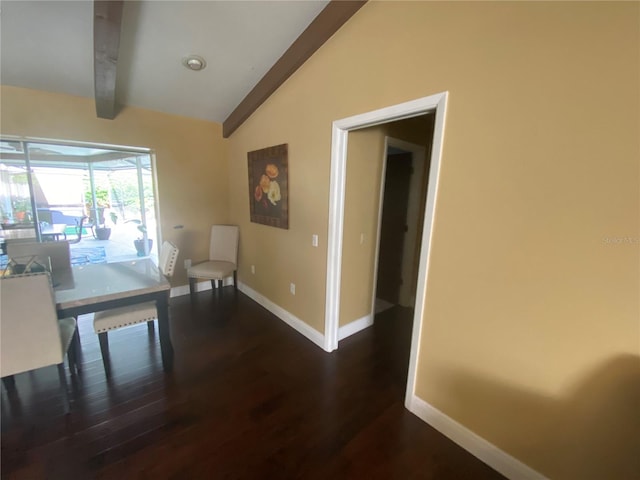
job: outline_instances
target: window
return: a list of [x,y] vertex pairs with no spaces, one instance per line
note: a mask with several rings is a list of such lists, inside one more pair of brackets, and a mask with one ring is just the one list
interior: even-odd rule
[[2,225],[0,242],[70,240],[73,264],[125,260],[141,256],[157,256],[158,242],[152,242],[158,231],[152,154],[149,150],[33,141],[20,141],[4,139],[0,142],[0,221]]

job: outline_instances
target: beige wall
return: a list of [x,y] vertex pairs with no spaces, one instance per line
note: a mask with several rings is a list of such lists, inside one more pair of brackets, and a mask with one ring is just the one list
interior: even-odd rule
[[[369,2],[230,138],[230,216],[242,229],[240,280],[321,332],[324,324],[331,129],[334,120],[445,91],[450,92],[430,270],[416,387],[418,396],[535,469],[555,478],[620,478],[633,467],[629,452],[638,447],[637,403],[639,332],[639,160],[639,3],[554,2]],[[290,177],[290,230],[279,230],[248,222],[247,151],[288,142]],[[290,280],[298,283],[296,297],[287,293]],[[311,247],[311,234],[320,234],[320,248]],[[248,271],[251,263],[258,267],[255,276]]]
[[[172,281],[173,285],[185,285],[187,281],[182,259],[205,260],[208,255],[209,226],[213,223],[224,223],[228,221],[228,197],[227,140],[222,140],[221,124],[165,114],[132,107],[124,108],[113,121],[96,118],[94,100],[6,86],[2,86],[0,93],[1,108],[0,131],[3,135],[15,135],[60,140],[66,140],[151,148],[155,152],[163,239],[175,242],[180,249],[180,258]],[[174,229],[173,225],[184,225],[184,229]]]
[[[378,212],[380,204],[380,192],[383,158],[385,154],[385,132],[382,125],[352,132],[348,139],[345,199],[341,285],[340,326],[347,324],[371,313],[373,293],[374,267],[378,226]],[[361,244],[361,233],[364,237]]]
[[[157,156],[163,236],[178,243],[193,260],[205,258],[209,223],[230,221],[241,225],[240,280],[322,333],[324,325],[331,133],[332,121],[444,91],[450,91],[441,175],[416,386],[416,395],[516,458],[553,478],[626,478],[637,472],[639,372],[640,210],[639,186],[640,16],[638,3],[369,2],[227,141],[221,140],[220,125],[127,107],[114,121],[96,119],[91,100],[3,87],[0,133],[154,148]],[[250,223],[246,153],[281,142],[289,144],[290,230],[283,230]],[[359,261],[356,255],[344,258],[347,271]],[[311,234],[320,234],[319,248],[311,247]],[[173,284],[185,283],[184,272],[180,269]],[[289,294],[289,282],[296,282],[296,296]],[[185,230],[172,230],[174,224],[185,224]]]

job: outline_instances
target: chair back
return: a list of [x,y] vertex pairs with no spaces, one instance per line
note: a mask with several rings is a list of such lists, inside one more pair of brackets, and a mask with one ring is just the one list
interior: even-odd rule
[[170,277],[173,275],[177,261],[179,250],[174,244],[168,241],[164,241],[162,245],[160,250],[159,261],[159,267],[162,272],[166,277]]
[[211,228],[209,260],[222,261],[230,262],[237,266],[238,239],[239,237],[239,230],[238,226],[232,225],[213,225]]
[[73,240],[69,241],[69,243],[74,244],[78,243],[81,241],[82,237],[85,220],[89,220],[89,217],[83,216],[82,216],[79,221],[77,219],[75,220],[76,224],[76,232],[77,238]]
[[59,241],[57,242],[49,242],[9,243],[7,246],[7,253],[9,258],[15,258],[31,256],[36,256],[36,261],[41,264],[47,266],[50,260],[51,269],[54,274],[59,271],[71,268],[71,262],[69,241]]
[[64,353],[55,305],[55,299],[48,272],[11,276],[0,279],[0,376],[3,377],[63,362]]

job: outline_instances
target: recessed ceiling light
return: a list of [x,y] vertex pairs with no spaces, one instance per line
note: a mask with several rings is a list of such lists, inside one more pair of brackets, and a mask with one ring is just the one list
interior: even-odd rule
[[194,71],[198,71],[203,70],[206,66],[206,61],[201,57],[197,55],[190,55],[182,59],[182,64],[187,68]]

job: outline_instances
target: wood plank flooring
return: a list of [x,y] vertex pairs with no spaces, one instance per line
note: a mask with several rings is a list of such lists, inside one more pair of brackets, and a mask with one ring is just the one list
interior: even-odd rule
[[495,479],[504,478],[407,411],[403,406],[410,342],[412,311],[397,306],[378,315],[374,326],[341,342],[339,351],[327,354],[244,295],[227,286],[218,296],[210,291],[198,293],[193,303],[188,296],[171,299],[172,338],[175,350],[175,368],[172,374],[163,374],[157,331],[149,333],[145,324],[109,333],[113,378],[105,380],[98,343],[90,317],[80,317],[82,373],[70,380],[71,414],[65,416],[55,366],[16,376],[16,392],[9,392],[2,386],[1,474],[3,479],[173,478],[180,479],[324,479],[328,478],[379,479]]

